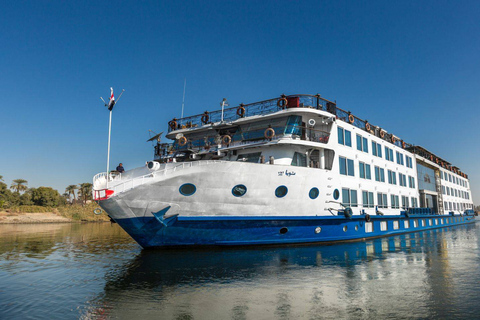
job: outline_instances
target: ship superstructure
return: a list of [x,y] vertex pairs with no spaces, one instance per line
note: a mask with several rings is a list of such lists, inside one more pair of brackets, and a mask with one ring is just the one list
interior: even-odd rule
[[407,143],[398,136],[357,117],[318,95],[282,95],[281,97],[170,121],[166,137],[172,139],[173,143],[156,143],[154,159],[145,166],[122,173],[102,173],[94,176],[94,197],[111,217],[144,247],[188,245],[239,245],[343,241],[408,232],[475,221],[468,176],[450,163],[421,147]]

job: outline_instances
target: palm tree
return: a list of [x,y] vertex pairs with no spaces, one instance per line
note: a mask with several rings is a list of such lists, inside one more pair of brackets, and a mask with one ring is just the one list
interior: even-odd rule
[[76,190],[78,189],[77,185],[70,185],[66,187],[65,192],[69,195],[65,198],[70,199],[71,199],[71,195],[73,195],[73,199],[74,201],[76,200],[76,196],[75,191]]
[[90,196],[91,198],[92,189],[93,185],[90,183],[83,183],[79,184],[79,198],[81,195],[83,202],[84,205]]
[[16,193],[20,193],[20,191],[25,191],[29,188],[25,185],[28,184],[28,181],[23,179],[16,179],[12,181],[12,184],[10,188],[16,192]]
[[4,176],[0,175],[0,181],[3,181],[3,177]]

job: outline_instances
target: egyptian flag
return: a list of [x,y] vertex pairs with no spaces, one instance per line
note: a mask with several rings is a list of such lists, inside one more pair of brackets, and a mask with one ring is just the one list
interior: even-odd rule
[[111,88],[111,94],[108,106],[109,111],[113,111],[112,110],[115,104],[115,100],[112,86]]

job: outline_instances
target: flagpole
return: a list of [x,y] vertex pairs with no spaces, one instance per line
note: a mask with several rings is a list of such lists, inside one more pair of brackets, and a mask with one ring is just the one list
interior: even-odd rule
[[109,166],[110,150],[111,132],[112,114],[112,113],[113,108],[109,113],[110,113],[109,118],[109,125],[108,142],[107,160],[107,179],[106,177],[107,183],[107,187],[108,189],[109,171]]

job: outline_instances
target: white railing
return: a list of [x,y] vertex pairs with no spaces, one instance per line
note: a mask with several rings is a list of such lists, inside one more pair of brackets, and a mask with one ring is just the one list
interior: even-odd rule
[[[123,181],[121,181],[121,175],[116,174],[114,175],[110,174],[108,182],[113,184],[107,188],[107,174],[106,172],[95,175],[93,181],[94,189],[93,187],[94,200],[102,199],[108,197],[104,191],[107,189],[114,191],[112,195],[124,192],[149,182],[152,179],[159,176],[164,176],[177,171],[195,166],[208,165],[214,163],[227,162],[223,160],[207,160],[205,161],[201,161],[183,162],[173,166],[166,167],[168,164],[162,169],[154,171],[144,175],[136,177]],[[114,183],[120,181],[120,183]]]

